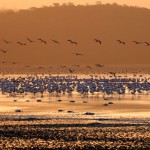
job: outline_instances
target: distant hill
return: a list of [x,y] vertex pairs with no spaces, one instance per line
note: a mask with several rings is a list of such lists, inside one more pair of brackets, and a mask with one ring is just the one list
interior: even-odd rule
[[[56,65],[69,64],[82,64],[80,65],[101,63],[102,64],[140,64],[150,64],[150,46],[146,46],[146,42],[150,42],[150,10],[148,9],[124,6],[120,6],[116,4],[110,5],[111,4],[88,6],[75,6],[71,4],[62,6],[55,5],[55,7],[33,8],[29,10],[22,10],[18,12],[9,11],[1,12],[0,15],[0,49],[8,50],[6,53],[0,52],[0,60],[5,61],[16,61],[22,64]],[[126,45],[120,44],[115,40],[119,39],[127,43]],[[47,42],[47,44],[41,43],[37,38],[41,38]],[[22,46],[16,43],[17,42],[27,43],[27,46]],[[96,38],[102,41],[101,45],[93,40]],[[79,44],[71,44],[68,40],[71,39]],[[142,44],[137,44],[133,43],[134,40],[142,42]],[[26,39],[27,37],[36,42],[31,43]],[[7,45],[3,40],[13,42]],[[60,44],[55,43],[51,40],[57,40]],[[80,53],[84,55],[77,55],[73,53]]]

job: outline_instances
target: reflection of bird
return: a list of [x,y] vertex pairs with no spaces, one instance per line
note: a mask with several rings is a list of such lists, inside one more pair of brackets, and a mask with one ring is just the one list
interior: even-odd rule
[[55,42],[53,43],[60,44],[58,41],[54,40],[51,41]]
[[135,44],[141,44],[143,42],[133,41]]
[[36,42],[34,41],[29,38],[26,39],[31,43]]
[[77,56],[82,56],[84,54],[78,53],[71,53],[74,54]]
[[6,53],[8,51],[1,49],[0,50],[4,53]]
[[45,44],[46,44],[48,43],[44,40],[40,38],[38,39],[36,39],[44,43]]
[[101,45],[102,43],[100,40],[96,39],[93,40]]
[[146,42],[143,42],[148,46],[150,46],[150,43]]
[[17,44],[22,45],[28,45],[25,43],[17,42]]
[[73,73],[75,70],[68,69],[70,73]]
[[72,44],[76,44],[77,46],[78,43],[74,41],[70,40],[66,40]]
[[4,40],[3,41],[7,44],[11,43],[11,42]]
[[125,45],[126,43],[120,40],[117,40],[119,43]]

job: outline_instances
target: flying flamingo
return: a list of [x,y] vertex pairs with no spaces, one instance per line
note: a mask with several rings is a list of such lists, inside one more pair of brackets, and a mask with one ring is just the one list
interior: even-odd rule
[[55,42],[53,43],[60,44],[58,41],[54,40],[51,41]]
[[120,43],[118,44],[122,44],[125,45],[126,43],[120,40],[116,40]]
[[1,49],[0,50],[4,53],[6,53],[8,51]]
[[44,43],[45,44],[46,44],[48,43],[44,40],[40,38],[38,39],[36,39]]
[[74,54],[77,56],[82,56],[84,54],[78,53],[71,53]]
[[34,41],[29,38],[25,38],[31,43],[36,42]]
[[101,45],[102,43],[102,41],[97,39],[95,39],[93,40]]
[[10,44],[11,42],[4,40],[3,40],[6,44]]

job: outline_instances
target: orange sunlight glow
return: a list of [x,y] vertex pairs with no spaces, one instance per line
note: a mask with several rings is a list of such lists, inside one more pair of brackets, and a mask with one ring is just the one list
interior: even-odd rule
[[54,4],[52,3],[59,3],[61,6],[63,3],[67,3],[69,2],[74,4],[75,5],[79,5],[77,4],[83,5],[90,4],[90,5],[98,3],[106,4],[107,3],[117,3],[121,5],[125,5],[124,4],[131,6],[134,6],[150,8],[150,0],[125,0],[127,1],[121,0],[100,0],[102,1],[94,0],[56,0],[58,1],[54,0],[24,0],[25,1],[21,0],[12,0],[8,1],[4,0],[0,0],[0,9],[6,10],[7,9],[12,9],[16,10],[21,9],[27,9],[31,7],[36,7],[49,6]]

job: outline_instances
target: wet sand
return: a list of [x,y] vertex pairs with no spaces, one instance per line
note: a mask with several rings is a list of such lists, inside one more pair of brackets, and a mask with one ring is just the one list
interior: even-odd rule
[[148,120],[141,120],[139,124],[134,118],[134,122],[130,120],[98,120],[90,119],[86,120],[82,119],[49,119],[44,116],[40,119],[39,117],[30,120],[20,116],[18,119],[9,119],[4,118],[0,122],[0,148],[3,149],[62,149],[149,149],[150,147],[149,140],[150,142],[150,128]]
[[[106,101],[100,96],[98,97],[92,96],[88,98],[83,98],[79,96],[75,96],[47,97],[40,98],[40,96],[35,98],[31,95],[23,97],[12,97],[1,95],[0,108],[0,148],[3,149],[71,149],[145,149],[149,149],[150,147],[149,143],[150,139],[150,114],[149,116],[150,110],[149,96],[142,95],[140,99],[131,99],[127,96],[123,99],[111,99]],[[113,102],[113,104],[106,106],[102,105],[109,101]],[[85,112],[94,112],[94,115],[85,115]],[[22,110],[22,112],[15,112],[16,108]],[[37,102],[36,99],[41,99],[43,102]],[[74,98],[75,103],[69,102]],[[73,111],[73,113],[68,113],[67,110]],[[64,112],[58,112],[61,108]],[[63,100],[60,102],[56,101],[59,99]],[[13,102],[15,98],[16,102]],[[31,100],[28,102],[25,100]],[[85,101],[88,103],[83,103]]]

